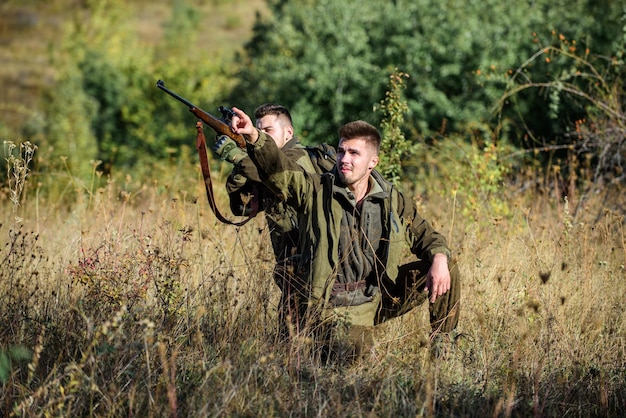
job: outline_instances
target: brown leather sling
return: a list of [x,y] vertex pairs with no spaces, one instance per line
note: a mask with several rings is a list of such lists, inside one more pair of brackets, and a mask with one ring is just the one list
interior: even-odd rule
[[203,124],[200,120],[196,122],[197,136],[196,146],[199,155],[201,168],[209,205],[217,218],[217,219],[223,223],[236,226],[242,226],[252,219],[252,215],[243,220],[238,222],[232,221],[223,216],[219,210],[216,203],[208,159],[205,136],[203,132]]

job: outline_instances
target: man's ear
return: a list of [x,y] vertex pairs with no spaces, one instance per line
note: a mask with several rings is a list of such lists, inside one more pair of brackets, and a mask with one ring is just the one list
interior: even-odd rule
[[289,140],[293,138],[294,134],[294,127],[292,125],[288,125],[285,129],[287,131]]
[[379,162],[379,157],[377,156],[373,156],[371,160],[369,165],[369,169],[372,170],[376,167]]

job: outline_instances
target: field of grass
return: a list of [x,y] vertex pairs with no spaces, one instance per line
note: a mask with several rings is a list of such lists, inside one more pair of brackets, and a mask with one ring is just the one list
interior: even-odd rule
[[[181,167],[170,182],[111,181],[102,188],[80,190],[70,208],[37,193],[37,172],[24,179],[23,163],[12,163],[14,180],[2,192],[0,307],[3,326],[0,335],[1,414],[19,416],[574,416],[619,416],[626,403],[626,249],[623,214],[609,209],[601,194],[584,200],[574,217],[575,203],[536,192],[510,198],[511,215],[495,219],[482,209],[469,217],[460,214],[451,196],[429,195],[418,202],[424,214],[449,236],[463,275],[461,333],[443,361],[430,361],[427,346],[428,320],[425,306],[377,328],[375,350],[355,363],[322,365],[310,340],[300,336],[281,341],[277,333],[276,308],[278,293],[271,276],[272,260],[265,222],[260,218],[241,228],[219,224],[208,207],[196,165]],[[221,208],[228,208],[221,186],[224,173],[216,172]],[[68,190],[77,186],[71,178],[58,176]]]
[[[467,161],[451,157],[445,162],[464,176],[461,189],[433,176],[433,185],[403,183],[405,190],[416,190],[415,201],[423,215],[448,237],[461,269],[463,290],[460,334],[443,358],[434,362],[429,355],[426,305],[376,328],[374,350],[355,362],[322,364],[318,349],[306,335],[279,336],[277,322],[278,290],[272,279],[273,260],[266,223],[261,216],[241,228],[220,224],[208,206],[196,157],[154,167],[152,180],[137,179],[134,172],[103,180],[95,170],[92,179],[77,178],[68,172],[38,171],[48,163],[46,154],[18,148],[10,158],[4,143],[7,173],[0,173],[0,381],[0,416],[167,416],[171,417],[256,416],[590,417],[619,417],[626,408],[626,248],[624,191],[609,183],[592,193],[563,196],[553,179],[530,178],[491,196],[508,196],[499,201],[480,200],[481,176],[490,172],[465,173]],[[2,124],[9,133],[22,122],[54,69],[45,67],[45,50],[56,38],[72,2],[9,1],[0,3],[0,67]],[[262,2],[209,0],[193,2],[205,12],[198,42],[220,54],[232,53],[250,32],[249,23]],[[146,43],[161,36],[159,27],[171,11],[167,1],[130,1],[138,15],[134,28]],[[213,164],[219,207],[229,213],[223,182],[229,165]]]

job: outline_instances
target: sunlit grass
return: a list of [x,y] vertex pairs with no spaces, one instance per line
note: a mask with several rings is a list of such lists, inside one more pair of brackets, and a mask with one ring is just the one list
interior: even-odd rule
[[[321,365],[309,338],[296,336],[287,341],[278,339],[275,307],[279,296],[272,278],[272,257],[265,224],[262,217],[241,228],[219,224],[209,209],[196,167],[189,167],[170,181],[109,180],[88,193],[83,190],[71,206],[52,205],[52,196],[40,196],[32,186],[20,202],[18,223],[7,193],[3,193],[0,307],[4,325],[0,338],[3,356],[2,413],[20,416],[58,415],[62,416],[143,415],[210,416],[250,415],[259,416],[539,416],[604,416],[617,414],[625,401],[626,281],[623,213],[603,207],[602,195],[586,201],[574,218],[573,202],[529,195],[509,198],[510,216],[494,218],[481,209],[464,219],[457,209],[452,231],[452,197],[433,194],[419,206],[450,238],[463,275],[461,335],[445,360],[430,362],[427,347],[428,320],[425,306],[377,328],[375,351],[355,363]],[[227,201],[222,189],[223,174],[215,170],[220,206],[227,212]],[[24,181],[38,183],[36,175]]]

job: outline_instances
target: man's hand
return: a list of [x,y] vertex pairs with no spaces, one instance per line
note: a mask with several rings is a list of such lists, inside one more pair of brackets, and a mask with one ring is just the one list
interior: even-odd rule
[[232,118],[231,123],[231,127],[233,132],[244,135],[250,143],[254,143],[258,140],[259,134],[255,126],[248,115],[240,109],[233,107],[232,110],[235,114]]
[[450,289],[451,281],[448,263],[448,257],[444,254],[435,254],[432,264],[427,276],[426,288],[430,293],[430,302],[434,303],[437,297],[443,295]]
[[213,148],[214,152],[222,159],[231,163],[236,164],[238,163],[247,156],[247,152],[242,149],[238,147],[237,143],[232,139],[226,135],[222,135],[217,139],[215,144]]

